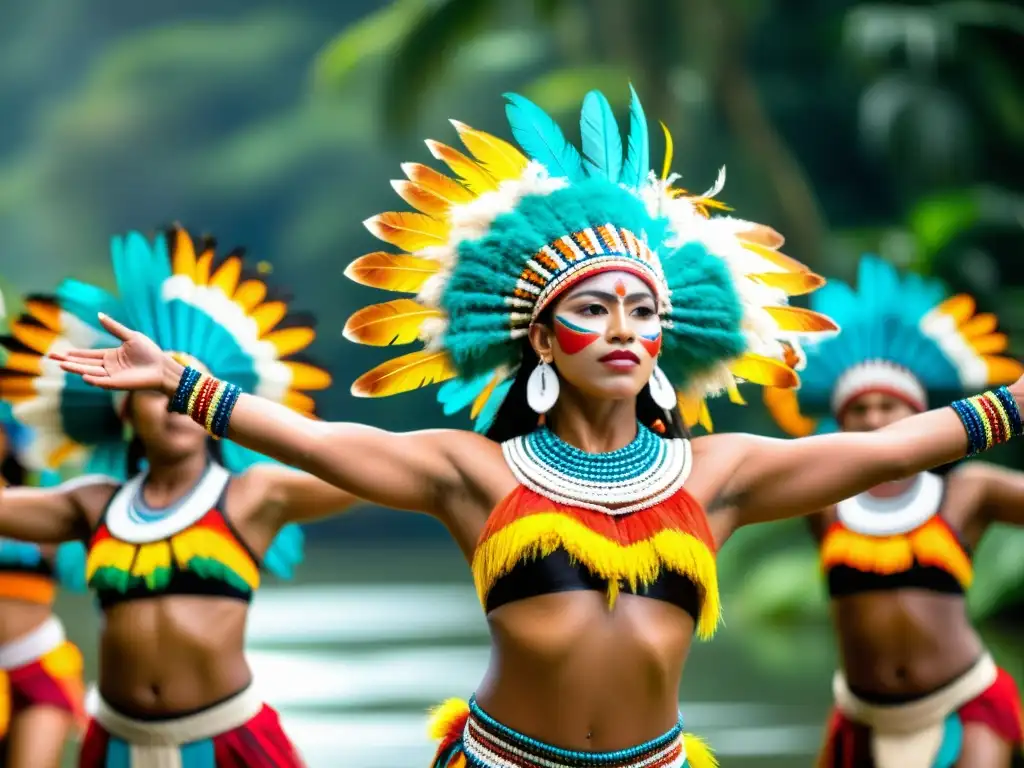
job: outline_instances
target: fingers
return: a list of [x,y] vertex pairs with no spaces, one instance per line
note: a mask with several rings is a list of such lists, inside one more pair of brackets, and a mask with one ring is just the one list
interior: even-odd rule
[[98,313],[98,317],[99,321],[104,328],[113,335],[122,341],[128,341],[133,331],[107,315],[103,313]]
[[108,374],[105,369],[101,366],[80,363],[68,360],[62,360],[60,363],[60,368],[66,372],[82,376],[87,380],[90,378],[109,378]]
[[71,349],[64,353],[53,352],[49,353],[49,357],[57,361],[72,360],[81,362],[87,360],[102,360],[108,350],[99,349],[95,350]]

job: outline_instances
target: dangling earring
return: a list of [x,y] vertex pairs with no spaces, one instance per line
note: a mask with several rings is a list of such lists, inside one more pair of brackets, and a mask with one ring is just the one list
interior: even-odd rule
[[648,385],[650,394],[655,404],[666,411],[670,411],[677,406],[677,395],[674,388],[671,384],[666,376],[659,366],[655,365],[650,379]]
[[558,399],[560,391],[559,379],[553,368],[546,362],[542,360],[531,373],[527,382],[527,401],[532,410],[539,414],[544,414],[552,408]]

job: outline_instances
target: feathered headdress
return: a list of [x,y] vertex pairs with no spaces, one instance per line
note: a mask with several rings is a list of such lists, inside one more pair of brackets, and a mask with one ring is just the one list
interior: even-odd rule
[[366,307],[349,319],[344,332],[351,341],[378,346],[424,341],[425,348],[387,362],[356,380],[352,394],[368,397],[388,396],[437,382],[448,382],[438,393],[447,414],[469,407],[480,431],[486,430],[511,387],[529,326],[552,301],[575,282],[603,270],[627,270],[647,281],[658,298],[664,345],[658,362],[695,421],[704,411],[703,400],[744,380],[768,386],[794,387],[799,380],[786,354],[804,334],[837,330],[827,316],[787,306],[787,296],[809,292],[824,281],[778,251],[783,239],[770,228],[733,218],[708,216],[725,175],[704,195],[695,196],[673,186],[670,135],[661,178],[652,173],[646,116],[634,91],[626,150],[608,100],[596,90],[584,98],[581,120],[582,153],[569,143],[550,116],[521,96],[509,94],[506,115],[519,148],[499,138],[452,121],[471,157],[439,142],[426,141],[432,155],[452,170],[455,179],[416,163],[402,165],[407,180],[391,182],[399,195],[418,211],[384,213],[366,221],[369,230],[404,253],[374,252],[352,262],[345,274],[358,283],[415,296]]
[[[118,297],[98,287],[73,280],[64,281],[53,296],[29,296],[23,314],[10,325],[10,335],[0,340],[9,352],[0,370],[0,397],[12,405],[15,418],[31,429],[31,441],[23,453],[26,465],[35,469],[56,468],[69,461],[88,459],[89,470],[121,477],[127,461],[122,394],[91,387],[75,376],[65,374],[48,353],[74,348],[105,348],[119,344],[98,324],[99,311],[152,338],[162,349],[219,378],[231,381],[246,391],[289,406],[311,416],[315,403],[306,392],[330,386],[330,376],[322,369],[298,357],[315,339],[312,317],[290,313],[286,299],[272,295],[266,280],[247,267],[241,248],[218,257],[211,237],[195,242],[186,230],[175,227],[151,240],[136,232],[112,240],[111,252]],[[223,457],[227,468],[238,472],[259,460],[269,460],[228,441],[222,441]],[[297,527],[278,542],[301,548],[301,533]]]
[[1024,371],[1019,361],[1001,355],[1007,348],[1006,334],[997,332],[997,317],[987,313],[976,314],[975,299],[963,294],[950,297],[941,283],[912,274],[901,277],[893,266],[874,255],[863,255],[859,263],[857,290],[840,281],[832,281],[811,298],[811,307],[834,318],[844,329],[839,336],[805,346],[806,363],[799,392],[764,391],[766,404],[781,428],[798,437],[820,429],[816,417],[830,414],[838,418],[850,401],[870,391],[884,391],[906,401],[915,410],[926,410],[930,393],[954,397],[977,392],[986,387],[1015,381]]

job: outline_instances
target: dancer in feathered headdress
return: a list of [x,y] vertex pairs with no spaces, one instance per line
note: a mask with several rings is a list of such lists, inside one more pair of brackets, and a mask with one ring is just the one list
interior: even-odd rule
[[[777,251],[782,239],[767,227],[709,213],[715,201],[681,191],[666,168],[660,178],[652,172],[646,118],[634,94],[626,150],[607,99],[595,91],[583,100],[582,153],[566,141],[552,119],[521,96],[509,96],[507,115],[519,147],[460,123],[454,125],[473,158],[435,141],[427,146],[458,178],[412,163],[395,189],[419,211],[382,214],[366,222],[373,233],[405,252],[364,255],[347,272],[362,283],[412,295],[359,311],[345,327],[350,339],[381,346],[424,340],[426,347],[385,363],[354,382],[357,396],[385,396],[439,382],[446,412],[469,408],[486,437],[466,431],[433,431],[398,435],[355,425],[316,425],[250,396],[224,402],[213,417],[214,432],[319,474],[363,498],[440,517],[469,558],[494,639],[491,670],[472,701],[447,703],[438,713],[431,731],[441,742],[434,766],[709,766],[714,760],[698,741],[683,737],[676,695],[692,632],[710,637],[720,618],[715,549],[737,525],[809,511],[904,472],[916,472],[964,453],[964,427],[946,411],[920,417],[909,434],[889,430],[861,442],[844,435],[783,442],[729,434],[686,439],[677,405],[679,393],[699,412],[704,398],[744,381],[795,387],[803,337],[837,329],[824,314],[788,307],[785,297],[818,287],[823,280]],[[140,333],[108,320],[105,326],[124,342],[118,349],[70,351],[59,356],[64,369],[108,390],[158,387],[172,397],[173,408],[200,418],[195,392],[224,392],[229,385],[176,362]]]
[[[80,592],[85,583],[77,544],[69,543],[58,546],[34,544],[0,536],[0,764],[13,766],[30,764],[42,768],[59,768],[66,740],[85,722],[82,654],[77,647],[65,638],[63,623],[52,611],[58,586]],[[29,440],[28,430],[13,419],[8,404],[0,402],[0,487],[45,484],[48,477],[32,477],[20,459]],[[31,532],[35,522],[31,518],[10,519],[10,533]],[[0,501],[0,517],[6,519],[10,516]],[[0,296],[0,321],[3,317],[3,302]]]
[[[837,708],[820,765],[844,768],[870,764],[883,768],[931,768],[968,762],[1009,767],[1011,750],[1020,753],[1023,738],[1019,697],[1010,675],[996,668],[966,616],[964,594],[972,579],[971,553],[991,521],[1024,524],[1024,475],[968,461],[943,476],[926,472],[855,495],[810,518],[821,550],[844,665],[834,681]],[[835,318],[843,327],[842,335],[808,347],[800,392],[766,392],[767,403],[781,426],[796,436],[836,428],[858,432],[879,429],[952,398],[1016,380],[1024,369],[1018,361],[1003,355],[1008,345],[992,314],[976,314],[974,300],[965,294],[949,297],[941,283],[912,275],[900,277],[892,266],[872,255],[860,261],[857,290],[834,280],[811,299],[814,308]],[[953,404],[983,442],[997,439],[1017,427],[1002,418],[1002,395],[988,394]]]
[[246,390],[310,415],[314,401],[305,393],[329,385],[329,375],[297,357],[315,338],[310,319],[295,314],[246,263],[241,250],[218,257],[213,240],[196,241],[183,229],[173,229],[151,240],[136,232],[112,241],[112,260],[119,295],[74,280],[65,281],[53,296],[31,296],[3,342],[9,353],[0,372],[0,396],[13,405],[14,416],[31,428],[22,456],[31,468],[58,468],[79,460],[101,475],[87,476],[44,493],[9,489],[0,496],[0,533],[41,541],[84,540],[82,570],[105,615],[101,642],[100,705],[82,747],[82,766],[181,764],[197,760],[206,765],[301,765],[272,711],[253,689],[243,650],[245,617],[264,570],[286,577],[301,559],[302,534],[296,523],[346,508],[352,497],[315,478],[271,463],[228,441],[213,441],[189,419],[168,413],[168,398],[150,391],[114,396],[65,374],[48,355],[76,347],[103,347],[112,340],[97,320],[99,311],[147,330],[163,350],[207,373],[231,377],[240,388],[227,393],[197,392],[192,404],[212,419],[219,404]]

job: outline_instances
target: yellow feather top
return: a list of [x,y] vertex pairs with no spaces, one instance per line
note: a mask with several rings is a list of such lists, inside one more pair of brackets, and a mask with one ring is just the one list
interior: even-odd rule
[[437,273],[441,269],[438,262],[405,254],[392,254],[384,252],[374,252],[363,256],[350,263],[344,273],[346,277],[362,285],[402,293],[418,293],[428,278]]
[[417,340],[421,324],[429,318],[442,317],[441,310],[426,307],[410,299],[403,298],[366,307],[358,311],[349,318],[343,330],[344,337],[355,342],[375,346],[385,346],[407,344]]
[[384,397],[409,391],[435,383],[443,382],[455,377],[457,373],[446,353],[437,351],[420,350],[385,362],[358,378],[352,385],[351,392],[356,397]]

